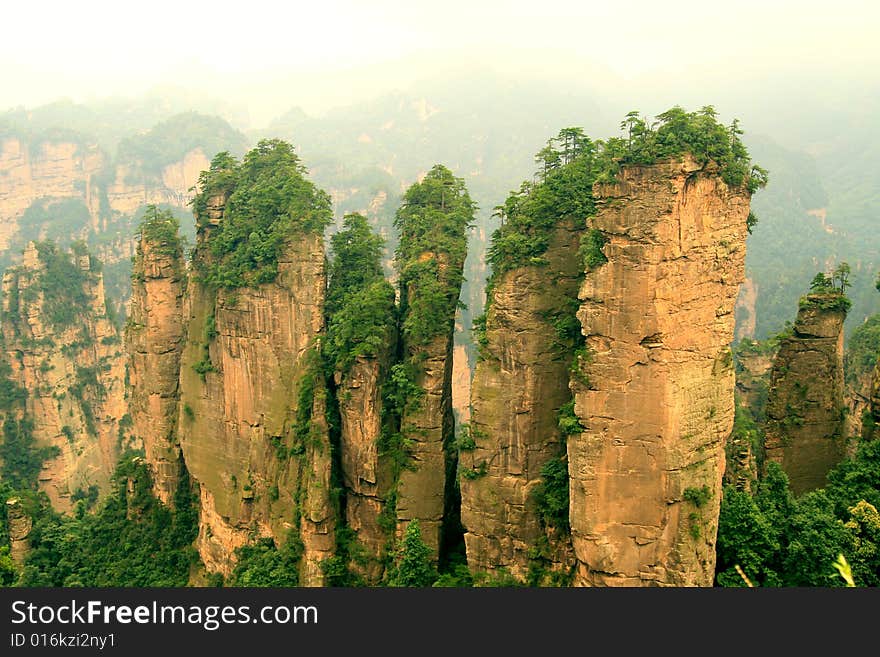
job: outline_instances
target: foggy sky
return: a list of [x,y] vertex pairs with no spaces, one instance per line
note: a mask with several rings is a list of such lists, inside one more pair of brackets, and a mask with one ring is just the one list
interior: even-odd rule
[[3,7],[4,28],[0,40],[0,109],[21,105],[32,106],[65,97],[79,102],[114,95],[138,95],[157,85],[169,84],[224,98],[244,106],[257,126],[295,104],[313,113],[406,86],[421,77],[479,67],[506,74],[571,80],[574,85],[588,81],[595,87],[623,85],[679,96],[725,79],[732,81],[782,79],[810,72],[823,86],[841,80],[875,79],[880,50],[875,41],[880,25],[880,4],[866,0],[808,1],[738,0],[722,3],[704,0],[570,2],[559,0],[444,0],[399,2],[392,0],[317,0],[310,2],[152,0],[140,3],[100,0],[51,2],[8,0]]

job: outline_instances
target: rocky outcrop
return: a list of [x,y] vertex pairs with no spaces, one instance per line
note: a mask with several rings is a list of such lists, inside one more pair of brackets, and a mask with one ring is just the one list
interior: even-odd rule
[[167,505],[171,505],[180,475],[181,456],[178,436],[180,360],[184,342],[183,301],[186,285],[186,275],[181,246],[177,240],[156,240],[144,233],[139,241],[134,265],[130,313],[125,335],[129,381],[129,410],[132,421],[132,433],[142,441],[147,461],[152,473],[154,495]]
[[[66,141],[44,141],[31,143],[14,137],[0,139],[0,235],[0,252],[24,241],[15,241],[20,229],[19,222],[26,210],[36,203],[48,204],[64,199],[80,199],[89,210],[90,223],[71,227],[65,238],[73,236],[85,238],[90,234],[108,235],[118,228],[120,217],[130,217],[147,204],[164,204],[184,208],[190,200],[200,171],[209,167],[209,158],[199,147],[189,151],[180,161],[165,165],[158,176],[145,177],[136,166],[123,164],[114,165],[97,144],[77,143]],[[106,244],[115,240],[103,240],[98,255],[106,265],[132,255],[132,240],[127,238],[116,243]],[[29,226],[32,235],[42,235],[43,226]]]
[[[300,535],[305,547],[301,585],[315,585],[323,582],[318,563],[332,550],[336,517],[330,497],[330,448],[324,416],[326,400],[315,354],[324,325],[325,262],[321,236],[304,234],[289,242],[279,259],[277,280],[254,287],[216,290],[192,279],[185,302],[186,340],[181,359],[179,435],[186,466],[200,487],[201,507],[198,549],[208,570],[229,574],[235,563],[234,550],[257,537],[271,537],[281,545],[292,531]],[[205,258],[213,222],[218,222],[223,200],[216,202],[200,233],[196,259]]]
[[56,511],[69,511],[72,507],[71,495],[95,485],[102,493],[106,490],[120,450],[127,416],[124,394],[125,360],[118,328],[107,317],[101,270],[86,252],[64,253],[50,243],[30,244],[24,253],[22,265],[8,270],[3,279],[3,314],[2,327],[6,358],[12,369],[11,379],[28,391],[24,415],[32,421],[32,434],[36,446],[49,448],[55,455],[44,461],[39,487],[45,491]]
[[379,443],[383,429],[382,410],[382,385],[387,375],[387,358],[361,357],[356,359],[347,374],[336,373],[337,395],[340,418],[340,457],[343,482],[346,492],[345,517],[347,526],[353,530],[369,558],[363,563],[352,563],[351,567],[361,574],[367,582],[374,584],[380,582],[384,568],[381,560],[389,540],[389,532],[382,521],[387,499],[393,484],[392,466],[387,455],[380,455]]
[[734,329],[734,307],[743,275],[749,195],[745,189],[728,188],[714,168],[702,167],[686,156],[683,161],[622,168],[615,184],[598,184],[593,188],[598,208],[591,225],[604,236],[606,264],[588,272],[580,292],[579,317],[588,349],[572,382],[576,413],[585,431],[569,436],[570,516],[573,545],[577,560],[576,585],[636,586],[641,585],[711,585],[714,577],[715,543],[724,459],[723,447],[734,420],[734,371],[730,350]]
[[845,450],[843,399],[843,325],[846,315],[841,295],[836,293],[806,295],[802,300],[792,333],[782,341],[773,366],[768,400],[765,448],[767,460],[779,462],[788,475],[792,490],[797,494],[825,486],[827,472],[843,458]]
[[30,548],[30,536],[33,525],[33,521],[24,508],[19,498],[13,497],[6,501],[7,532],[9,537],[10,549],[10,555],[14,563],[22,568]]
[[408,351],[409,358],[421,364],[414,383],[422,392],[419,402],[415,408],[408,409],[401,417],[401,430],[409,442],[408,453],[411,458],[411,466],[403,469],[400,474],[396,506],[399,536],[411,519],[418,519],[423,539],[434,554],[438,554],[442,540],[442,531],[449,503],[450,489],[454,484],[455,464],[451,459],[454,424],[451,389],[453,362],[452,321],[448,333],[434,338],[428,344]]
[[[542,535],[563,545],[551,547],[554,552],[570,550],[568,534],[558,540],[536,512],[534,493],[542,481],[541,470],[550,460],[566,453],[565,438],[558,425],[558,411],[571,397],[568,380],[572,356],[570,345],[561,343],[555,323],[574,313],[582,269],[577,249],[580,232],[570,220],[555,229],[544,257],[548,265],[520,267],[503,273],[493,285],[487,314],[483,357],[477,363],[472,390],[472,413],[469,436],[471,442],[462,446],[461,467],[462,521],[466,529],[465,540],[470,568],[495,574],[502,569],[520,580],[526,579]],[[571,564],[554,564],[557,568]]]

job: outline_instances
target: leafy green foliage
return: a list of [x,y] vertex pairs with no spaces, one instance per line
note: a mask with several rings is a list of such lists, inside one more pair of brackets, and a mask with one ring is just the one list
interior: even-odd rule
[[455,177],[449,169],[438,164],[427,173],[421,182],[413,184],[405,193],[402,204],[397,211],[394,224],[400,230],[400,241],[396,254],[396,266],[400,275],[401,297],[402,332],[411,345],[425,345],[433,338],[451,331],[463,279],[462,270],[466,253],[466,230],[474,221],[475,206],[469,195],[462,179]]
[[582,236],[579,254],[587,270],[594,270],[607,262],[608,260],[603,251],[607,239],[602,232],[596,229],[591,229]]
[[142,238],[152,244],[157,253],[173,257],[182,258],[182,240],[180,234],[180,221],[169,211],[160,209],[155,205],[148,205],[145,210],[144,215],[140,223],[138,239]]
[[402,540],[398,546],[392,564],[386,574],[386,585],[394,587],[427,587],[432,585],[439,576],[431,558],[431,550],[424,542],[422,538],[418,519],[413,519],[408,524]]
[[199,180],[200,193],[195,196],[192,204],[200,223],[205,222],[209,201],[216,195],[228,196],[220,225],[212,230],[208,244],[209,258],[197,259],[197,266],[204,281],[217,287],[232,288],[257,285],[275,280],[278,274],[278,259],[284,249],[298,234],[321,233],[332,219],[330,197],[305,178],[306,170],[290,144],[279,140],[261,140],[256,147],[247,153],[240,164],[226,152],[220,153],[214,159],[209,170],[202,173]]
[[541,257],[549,246],[550,233],[560,220],[569,217],[582,222],[596,211],[591,189],[596,178],[596,145],[578,128],[563,129],[535,158],[542,164],[538,182],[523,182],[519,190],[510,194],[504,204],[495,209],[501,220],[501,225],[493,234],[487,258],[493,269],[492,279],[513,267],[542,263]]
[[2,460],[2,469],[0,469],[0,478],[5,483],[16,489],[36,490],[38,485],[38,476],[41,470],[43,462],[58,455],[61,450],[56,446],[37,446],[33,436],[33,421],[29,418],[16,419],[11,414],[7,414],[2,425],[3,440],[0,446],[0,460]]
[[544,526],[564,532],[570,531],[569,520],[569,479],[567,459],[563,457],[549,460],[542,468],[541,473],[542,481],[535,489],[533,494],[536,510]]
[[[198,528],[195,493],[190,488],[188,476],[184,473],[174,501],[174,509],[167,508],[152,496],[149,471],[144,461],[129,454],[122,459],[114,475],[112,492],[95,514],[84,514],[85,500],[78,502],[78,512],[73,516],[61,516],[52,511],[45,500],[36,520],[30,537],[31,547],[22,576],[21,585],[28,586],[112,586],[134,587],[157,586],[185,586],[188,581],[190,566],[198,557],[192,545]],[[129,480],[133,485],[133,492],[128,492]]]
[[[747,150],[739,138],[742,133],[736,120],[730,127],[718,123],[714,108],[707,106],[696,112],[687,112],[677,106],[656,116],[657,121],[650,125],[636,112],[630,112],[621,124],[628,136],[593,141],[579,128],[565,128],[535,156],[540,168],[536,174],[537,182],[525,182],[495,211],[502,224],[494,233],[488,255],[494,276],[515,267],[542,263],[541,257],[549,245],[550,232],[560,219],[568,217],[582,223],[595,212],[592,184],[613,182],[622,165],[650,165],[660,161],[690,154],[703,167],[711,162],[719,167],[723,181],[733,187],[744,187],[751,194],[767,184],[767,171],[751,163]],[[593,269],[607,261],[602,251],[605,237],[598,231],[587,232],[581,252],[587,267]],[[758,219],[750,213],[746,227],[753,228]]]
[[558,412],[557,419],[558,426],[563,436],[575,435],[581,433],[585,430],[574,410],[575,403],[574,398],[561,407]]
[[79,317],[86,315],[91,309],[91,300],[84,287],[88,281],[89,273],[80,268],[73,258],[73,254],[61,251],[53,241],[35,242],[38,256],[44,267],[38,281],[39,289],[43,296],[43,304],[42,309],[45,317],[54,327],[62,329],[73,325]]
[[389,345],[393,328],[396,323],[395,289],[384,278],[381,266],[382,239],[371,231],[366,219],[360,214],[348,214],[345,219],[343,229],[330,239],[335,256],[331,264],[326,307],[328,315],[328,327],[325,351],[333,368],[346,373],[358,356],[376,356]]
[[868,318],[865,322],[855,329],[847,343],[847,347],[844,364],[845,378],[848,384],[852,386],[856,385],[860,377],[867,375],[873,371],[880,353],[880,314],[875,314]]
[[237,562],[232,574],[227,583],[229,587],[294,587],[299,585],[299,568],[304,549],[298,533],[291,529],[283,546],[279,549],[271,538],[264,538],[251,545],[236,549]]
[[815,275],[810,284],[810,294],[801,298],[799,304],[800,308],[811,307],[816,307],[826,310],[839,310],[845,313],[851,306],[851,301],[846,295],[846,290],[849,286],[850,266],[844,261],[830,275],[820,272]]
[[826,488],[810,492],[795,500],[790,491],[786,475],[776,463],[767,463],[767,473],[753,496],[729,487],[725,487],[719,521],[716,574],[718,583],[724,586],[741,586],[743,582],[733,567],[738,564],[752,581],[761,586],[838,586],[842,584],[832,565],[842,553],[851,565],[858,586],[876,586],[880,581],[880,517],[876,514],[880,500],[880,441],[865,441],[860,444],[854,457],[843,461],[830,472]]

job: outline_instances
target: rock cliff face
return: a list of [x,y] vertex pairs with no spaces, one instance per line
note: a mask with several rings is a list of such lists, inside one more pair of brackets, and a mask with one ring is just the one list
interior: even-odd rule
[[774,362],[768,399],[765,450],[767,459],[780,463],[788,475],[792,490],[797,494],[824,486],[827,472],[843,458],[845,448],[843,402],[843,325],[847,312],[837,304],[841,296],[834,294],[810,294],[803,299],[790,337],[783,340]]
[[132,434],[142,441],[146,457],[152,472],[154,494],[167,505],[171,505],[180,475],[180,448],[178,438],[180,359],[184,341],[183,302],[187,282],[182,251],[178,242],[160,242],[143,235],[138,244],[134,266],[130,314],[125,337],[129,379],[129,410],[132,420]]
[[24,416],[33,421],[33,437],[36,445],[55,449],[56,454],[44,462],[39,484],[57,511],[71,510],[71,494],[94,485],[104,492],[116,463],[125,427],[127,413],[124,396],[125,361],[118,329],[107,317],[102,277],[87,254],[66,254],[50,243],[32,244],[25,251],[22,265],[9,270],[3,278],[3,312],[2,327],[6,358],[12,369],[11,379],[28,391]]
[[[100,234],[112,231],[119,215],[130,216],[146,204],[167,204],[184,208],[191,197],[190,189],[196,182],[200,171],[208,168],[209,160],[200,147],[188,152],[181,161],[163,167],[160,177],[147,179],[129,166],[111,164],[107,155],[94,144],[85,145],[62,141],[54,142],[48,141],[30,145],[22,140],[10,137],[0,141],[0,251],[9,248],[19,230],[19,221],[27,209],[40,200],[81,199],[91,215],[90,223],[75,228],[76,236],[85,238],[89,233]],[[130,239],[115,248],[98,254],[106,264],[131,255]]]
[[11,498],[6,501],[7,524],[10,546],[10,555],[12,559],[19,567],[23,566],[30,547],[30,535],[33,525],[31,518],[24,509],[19,498]]
[[[187,336],[181,359],[180,380],[181,401],[179,435],[186,466],[200,488],[200,528],[197,547],[208,570],[229,574],[235,562],[234,550],[256,537],[270,537],[283,544],[292,530],[305,544],[300,584],[308,586],[323,583],[319,560],[331,555],[334,547],[335,511],[330,499],[330,446],[325,416],[326,396],[316,356],[324,323],[325,266],[322,239],[317,235],[305,235],[289,242],[279,260],[277,280],[254,287],[218,291],[194,280],[189,284],[185,305]],[[206,250],[213,226],[207,225],[200,230],[196,259],[209,257]],[[223,201],[214,204],[212,221],[218,221]]]
[[[501,568],[523,581],[535,556],[533,551],[541,536],[556,537],[544,525],[535,510],[534,493],[541,480],[541,469],[552,459],[565,454],[565,437],[561,434],[557,417],[560,407],[571,399],[568,382],[572,353],[560,341],[554,321],[574,312],[582,270],[578,249],[579,232],[571,221],[555,229],[545,254],[546,266],[521,267],[504,273],[492,288],[486,323],[484,355],[477,365],[472,388],[471,449],[462,448],[461,471],[476,473],[461,479],[462,512],[468,561],[472,569],[493,573]],[[551,546],[555,553],[571,549],[567,534],[559,545]]]
[[450,492],[449,488],[454,485],[455,463],[450,461],[451,443],[454,438],[454,423],[451,388],[453,364],[452,321],[447,335],[436,336],[429,344],[407,351],[409,358],[420,363],[422,368],[415,380],[415,385],[423,392],[418,407],[403,414],[401,421],[401,429],[410,441],[411,467],[403,469],[400,475],[397,500],[398,535],[402,535],[403,530],[410,520],[418,519],[423,539],[436,555],[439,551]]
[[608,262],[587,274],[580,293],[582,304],[579,313],[588,354],[580,360],[580,374],[572,380],[576,413],[585,431],[568,437],[572,542],[578,560],[575,585],[711,585],[714,574],[714,549],[724,461],[723,447],[734,419],[734,372],[729,348],[734,332],[734,306],[743,276],[749,196],[745,190],[727,188],[718,174],[685,157],[685,161],[623,168],[616,184],[594,186],[598,210],[591,224],[608,240],[603,249]]
[[103,168],[105,158],[96,146],[79,146],[73,143],[57,142],[44,142],[32,148],[19,139],[7,138],[0,141],[0,179],[3,183],[0,187],[0,250],[8,249],[11,239],[18,229],[18,220],[33,202],[42,197],[61,198],[79,197],[87,200],[93,197],[92,179]]
[[352,564],[369,583],[379,583],[383,573],[382,556],[390,538],[382,520],[387,498],[393,484],[391,465],[386,456],[379,453],[379,442],[382,431],[382,383],[386,380],[388,357],[358,357],[346,375],[336,374],[337,395],[340,418],[340,457],[343,482],[346,493],[345,517],[347,526],[356,533],[358,541],[365,548],[369,559],[363,564]]
[[108,203],[113,210],[124,215],[133,215],[140,207],[150,204],[166,204],[184,208],[191,197],[190,188],[196,184],[200,171],[208,169],[210,161],[201,148],[196,148],[185,155],[182,160],[165,166],[162,170],[161,177],[154,180],[145,178],[124,164],[116,167],[113,181],[107,185],[106,191]]

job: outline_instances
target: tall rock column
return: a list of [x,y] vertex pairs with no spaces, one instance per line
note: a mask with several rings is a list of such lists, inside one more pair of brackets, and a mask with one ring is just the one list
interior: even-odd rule
[[744,276],[745,242],[750,196],[745,188],[729,188],[715,169],[698,165],[690,156],[681,161],[622,167],[615,184],[598,184],[593,188],[598,210],[591,224],[603,237],[606,263],[588,272],[579,295],[583,303],[578,313],[588,349],[572,382],[576,413],[585,430],[568,438],[572,540],[577,559],[576,585],[636,586],[641,585],[711,585],[714,576],[715,542],[724,460],[724,444],[734,420],[734,373],[729,345],[733,338],[735,301]]
[[542,480],[540,471],[550,460],[565,454],[565,438],[558,425],[558,411],[571,397],[568,380],[572,356],[569,344],[561,343],[558,327],[567,319],[573,320],[582,269],[578,249],[580,231],[570,219],[553,230],[543,266],[523,266],[504,272],[492,286],[481,359],[477,364],[471,393],[472,409],[469,442],[461,450],[462,521],[467,530],[465,538],[469,566],[478,571],[506,570],[513,576],[525,581],[537,544],[546,530],[536,511],[534,495]]
[[388,452],[392,436],[398,435],[398,419],[394,407],[385,408],[384,391],[396,352],[397,342],[397,318],[394,287],[385,280],[381,262],[384,239],[373,233],[364,215],[353,213],[346,215],[342,228],[330,239],[334,257],[329,269],[327,304],[328,326],[325,359],[332,364],[335,399],[339,413],[338,459],[344,494],[341,498],[346,526],[351,529],[360,549],[349,549],[349,566],[369,584],[378,584],[383,577],[385,552],[394,538],[395,520],[390,508],[391,492],[396,485],[393,460]]
[[129,410],[132,420],[132,433],[142,440],[147,461],[152,471],[154,493],[161,501],[171,506],[180,476],[180,448],[177,435],[180,358],[184,342],[183,299],[186,286],[185,269],[176,220],[170,215],[151,208],[142,226],[133,272],[131,309],[125,335],[129,364]]
[[330,199],[304,178],[304,170],[289,143],[262,140],[240,164],[226,154],[219,155],[200,179],[200,193],[194,202],[199,232],[185,304],[187,328],[180,370],[180,443],[187,469],[200,490],[200,525],[197,547],[208,570],[229,575],[236,564],[236,549],[265,536],[280,547],[289,541],[302,542],[299,585],[315,586],[325,581],[319,563],[334,553],[336,513],[330,483],[331,454],[326,417],[326,395],[319,354],[323,335],[326,276],[322,231],[330,217]]
[[400,273],[403,354],[410,382],[414,387],[401,417],[401,433],[408,463],[400,472],[396,499],[397,531],[400,536],[410,520],[418,518],[423,539],[437,556],[443,545],[452,541],[460,520],[456,507],[458,492],[455,479],[457,459],[453,444],[455,431],[452,407],[453,342],[454,320],[460,294],[466,249],[466,228],[473,221],[474,206],[462,181],[441,165],[436,165],[422,180],[409,188],[395,220],[401,234],[397,255],[397,266]]
[[846,299],[841,293],[833,292],[808,295],[801,300],[799,311],[791,334],[782,341],[773,365],[767,407],[767,422],[765,430],[765,459],[780,463],[788,476],[792,490],[797,494],[825,486],[827,472],[845,456],[844,426],[843,329],[847,306]]

